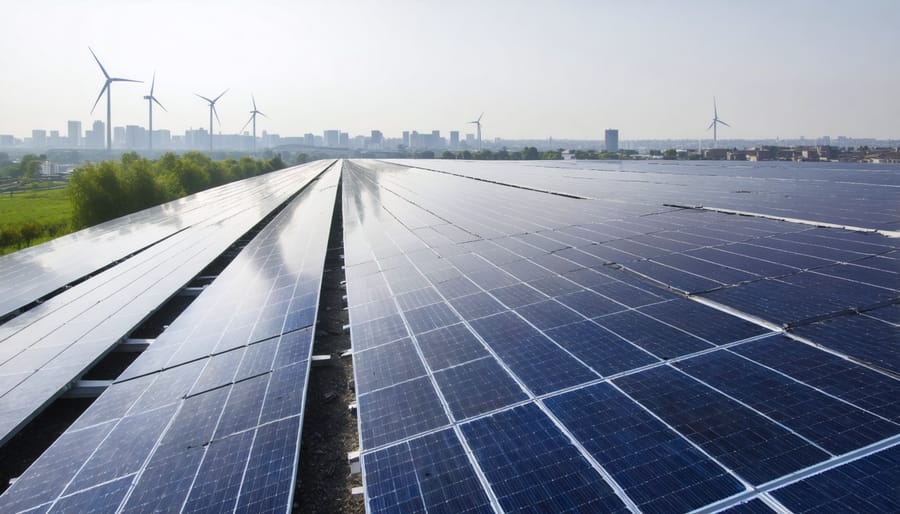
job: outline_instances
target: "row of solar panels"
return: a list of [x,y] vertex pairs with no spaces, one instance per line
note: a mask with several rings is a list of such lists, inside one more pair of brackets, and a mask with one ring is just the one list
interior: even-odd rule
[[[889,371],[897,334],[896,246],[890,238],[760,219],[645,205],[575,199],[383,163],[357,162],[344,167],[344,218],[349,300],[367,505],[370,511],[538,510],[564,512],[634,509],[655,512],[734,508],[770,512],[768,505],[799,510],[821,506],[884,510],[897,502],[888,484],[900,474],[900,382]],[[882,324],[882,339],[866,335],[838,346],[828,344],[839,339],[809,319],[825,315],[832,324],[857,307],[870,311],[848,317]],[[733,298],[757,284],[805,286],[804,297],[759,288],[747,294],[760,308],[753,311]],[[797,325],[789,335],[815,329],[829,336],[812,338],[839,355],[787,338],[780,324]],[[843,491],[825,498],[803,492],[829,487]],[[718,310],[684,297],[695,292]],[[872,280],[876,258],[886,276]],[[479,176],[484,167],[453,165]]]
[[[283,511],[290,506],[297,463],[306,384],[329,225],[307,222],[331,219],[339,177],[339,167],[318,163],[303,169],[290,170],[271,179],[282,182],[284,174],[293,177],[293,192],[303,191],[257,235],[189,307],[0,498],[0,512],[68,512],[226,511]],[[271,211],[250,198],[256,217]]]

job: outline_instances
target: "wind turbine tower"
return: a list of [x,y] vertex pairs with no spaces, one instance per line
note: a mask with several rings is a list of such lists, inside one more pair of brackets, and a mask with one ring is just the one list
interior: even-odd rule
[[712,129],[714,137],[713,148],[717,148],[717,125],[721,124],[725,126],[730,127],[730,125],[722,120],[719,119],[717,113],[716,101],[714,96],[714,116],[710,125],[707,130]]
[[211,153],[213,149],[213,116],[215,115],[216,120],[221,124],[215,106],[216,102],[225,94],[229,91],[227,89],[224,91],[214,99],[210,99],[195,93],[195,95],[204,100],[208,102],[210,111],[209,124],[210,125],[209,132],[209,149]]
[[261,115],[264,117],[269,118],[265,114],[258,110],[255,102],[255,98],[251,95],[253,109],[250,112],[250,118],[245,124],[242,128],[240,132],[243,133],[244,129],[252,122],[252,135],[253,139],[252,144],[252,150],[255,155],[256,151],[256,116]]
[[468,122],[470,124],[476,124],[477,132],[477,136],[479,148],[479,151],[482,151],[482,145],[481,124],[481,120],[484,114],[483,111],[476,120]]
[[97,56],[89,46],[90,51],[105,77],[106,80],[91,110],[93,112],[105,92],[106,94],[107,105],[106,136],[106,146],[107,150],[111,149],[112,126],[111,121],[111,84],[118,81],[123,82],[140,82],[142,81],[116,77],[110,77]]
[[153,123],[153,104],[155,103],[166,112],[168,111],[163,106],[156,98],[153,94],[155,83],[155,72],[154,72],[149,95],[144,96],[143,98],[148,101],[149,113],[149,128],[148,133],[149,145],[148,150],[152,152]]

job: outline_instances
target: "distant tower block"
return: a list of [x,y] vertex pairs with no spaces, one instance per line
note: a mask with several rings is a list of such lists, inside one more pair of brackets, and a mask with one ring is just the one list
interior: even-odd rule
[[619,146],[618,142],[619,140],[619,134],[618,129],[605,129],[605,150],[608,152],[618,152]]

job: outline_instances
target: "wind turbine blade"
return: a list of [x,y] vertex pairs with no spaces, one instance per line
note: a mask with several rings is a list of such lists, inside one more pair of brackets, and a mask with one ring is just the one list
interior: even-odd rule
[[718,122],[719,123],[728,127],[730,127],[731,126],[727,123],[721,120],[717,120]]
[[251,114],[251,116],[239,132],[239,134],[244,132],[244,131],[249,124],[253,121],[253,117]]
[[106,78],[109,79],[109,75],[103,66],[99,59],[90,47],[89,46],[89,50],[95,59],[95,60]]
[[128,79],[115,77],[116,78],[111,78],[108,80],[113,81],[130,82],[143,83],[143,81],[137,80]]
[[155,103],[161,108],[165,111],[167,112],[167,111],[163,105],[154,97],[151,96],[150,99]]
[[152,77],[150,93],[149,97],[150,96],[152,99],[154,90],[155,84],[155,70]]
[[208,98],[201,95],[195,93],[195,97],[196,96],[202,99],[211,104],[215,102],[214,101]]
[[215,108],[214,103],[211,107],[212,111],[215,116],[216,119],[220,126],[221,126],[221,122],[217,113],[217,111]]
[[715,118],[712,123],[711,123],[707,129],[708,130],[712,129],[716,122]]
[[477,120],[477,122],[480,122],[481,118],[482,119],[484,112],[482,112],[479,116]]
[[96,100],[94,105],[92,106],[91,113],[93,113],[93,112],[103,95],[106,91],[109,86],[109,81],[107,81],[104,85],[104,86],[101,90]]
[[253,109],[253,111],[257,111],[257,109],[255,101],[255,97],[252,95],[251,94]]
[[224,91],[218,96],[213,100],[211,101],[214,103],[220,99],[223,95],[227,93],[229,89],[227,89]]
[[255,113],[260,115],[266,118],[270,118],[269,117],[260,111],[254,111]]

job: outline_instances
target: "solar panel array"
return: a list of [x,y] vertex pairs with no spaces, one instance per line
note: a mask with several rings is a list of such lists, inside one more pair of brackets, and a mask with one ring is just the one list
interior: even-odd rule
[[[146,318],[251,228],[321,172],[327,164],[320,164],[274,173],[264,179],[255,178],[196,199],[203,208],[179,203],[157,208],[160,225],[165,223],[161,214],[181,207],[191,215],[174,216],[172,224],[178,225],[186,218],[192,222],[165,239],[156,242],[154,229],[149,230],[149,239],[139,243],[146,249],[71,288],[0,326],[0,443],[7,441],[47,404],[66,391],[70,384],[97,362]],[[28,273],[12,276],[8,283],[10,288],[21,282],[26,289],[35,279]],[[80,255],[68,254],[69,259],[79,261]],[[104,246],[100,245],[97,252],[104,253]]]
[[[896,484],[900,482],[900,280],[898,167],[748,165],[592,162],[499,163],[351,161],[330,168],[316,163],[282,185],[259,185],[281,199],[313,182],[247,246],[218,278],[0,498],[2,512],[286,511],[291,508],[315,321],[332,210],[341,180],[346,273],[365,499],[368,512],[642,511],[647,512],[898,511]],[[74,376],[143,312],[84,310],[80,298],[112,297],[123,276],[135,282],[192,248],[216,247],[213,227],[197,222],[163,240],[154,234],[137,254],[72,289],[0,326],[0,353],[21,336],[20,362],[39,363],[27,376]],[[237,202],[258,221],[275,206],[239,195],[207,209],[215,213]],[[2,415],[59,393],[0,402]],[[165,300],[150,288],[132,300],[151,310]],[[0,368],[0,385],[23,383],[14,368]],[[78,345],[48,344],[58,331],[78,335]],[[46,335],[15,336],[46,324]]]
[[[174,512],[204,510],[283,511],[290,507],[294,486],[306,384],[329,226],[307,222],[331,218],[340,173],[334,166],[307,187],[295,200],[258,234],[207,289],[176,320],[0,498],[0,511]],[[321,172],[324,164],[311,168]]]
[[[354,161],[345,165],[343,201],[348,292],[367,508],[371,512],[551,511],[568,512],[631,510],[651,512],[841,508],[890,511],[899,507],[894,485],[900,480],[900,384],[896,371],[898,280],[897,203],[867,204],[877,217],[828,203],[784,200],[813,183],[832,200],[884,190],[900,184],[895,167],[886,173],[856,171],[855,184],[788,169],[739,168],[735,171],[705,165],[651,174],[649,164],[606,172],[565,165],[559,169],[512,163],[409,162]],[[758,214],[744,217],[671,205],[709,205]],[[813,226],[813,220],[879,230],[869,233]],[[832,490],[837,494],[810,497],[808,492]]]

